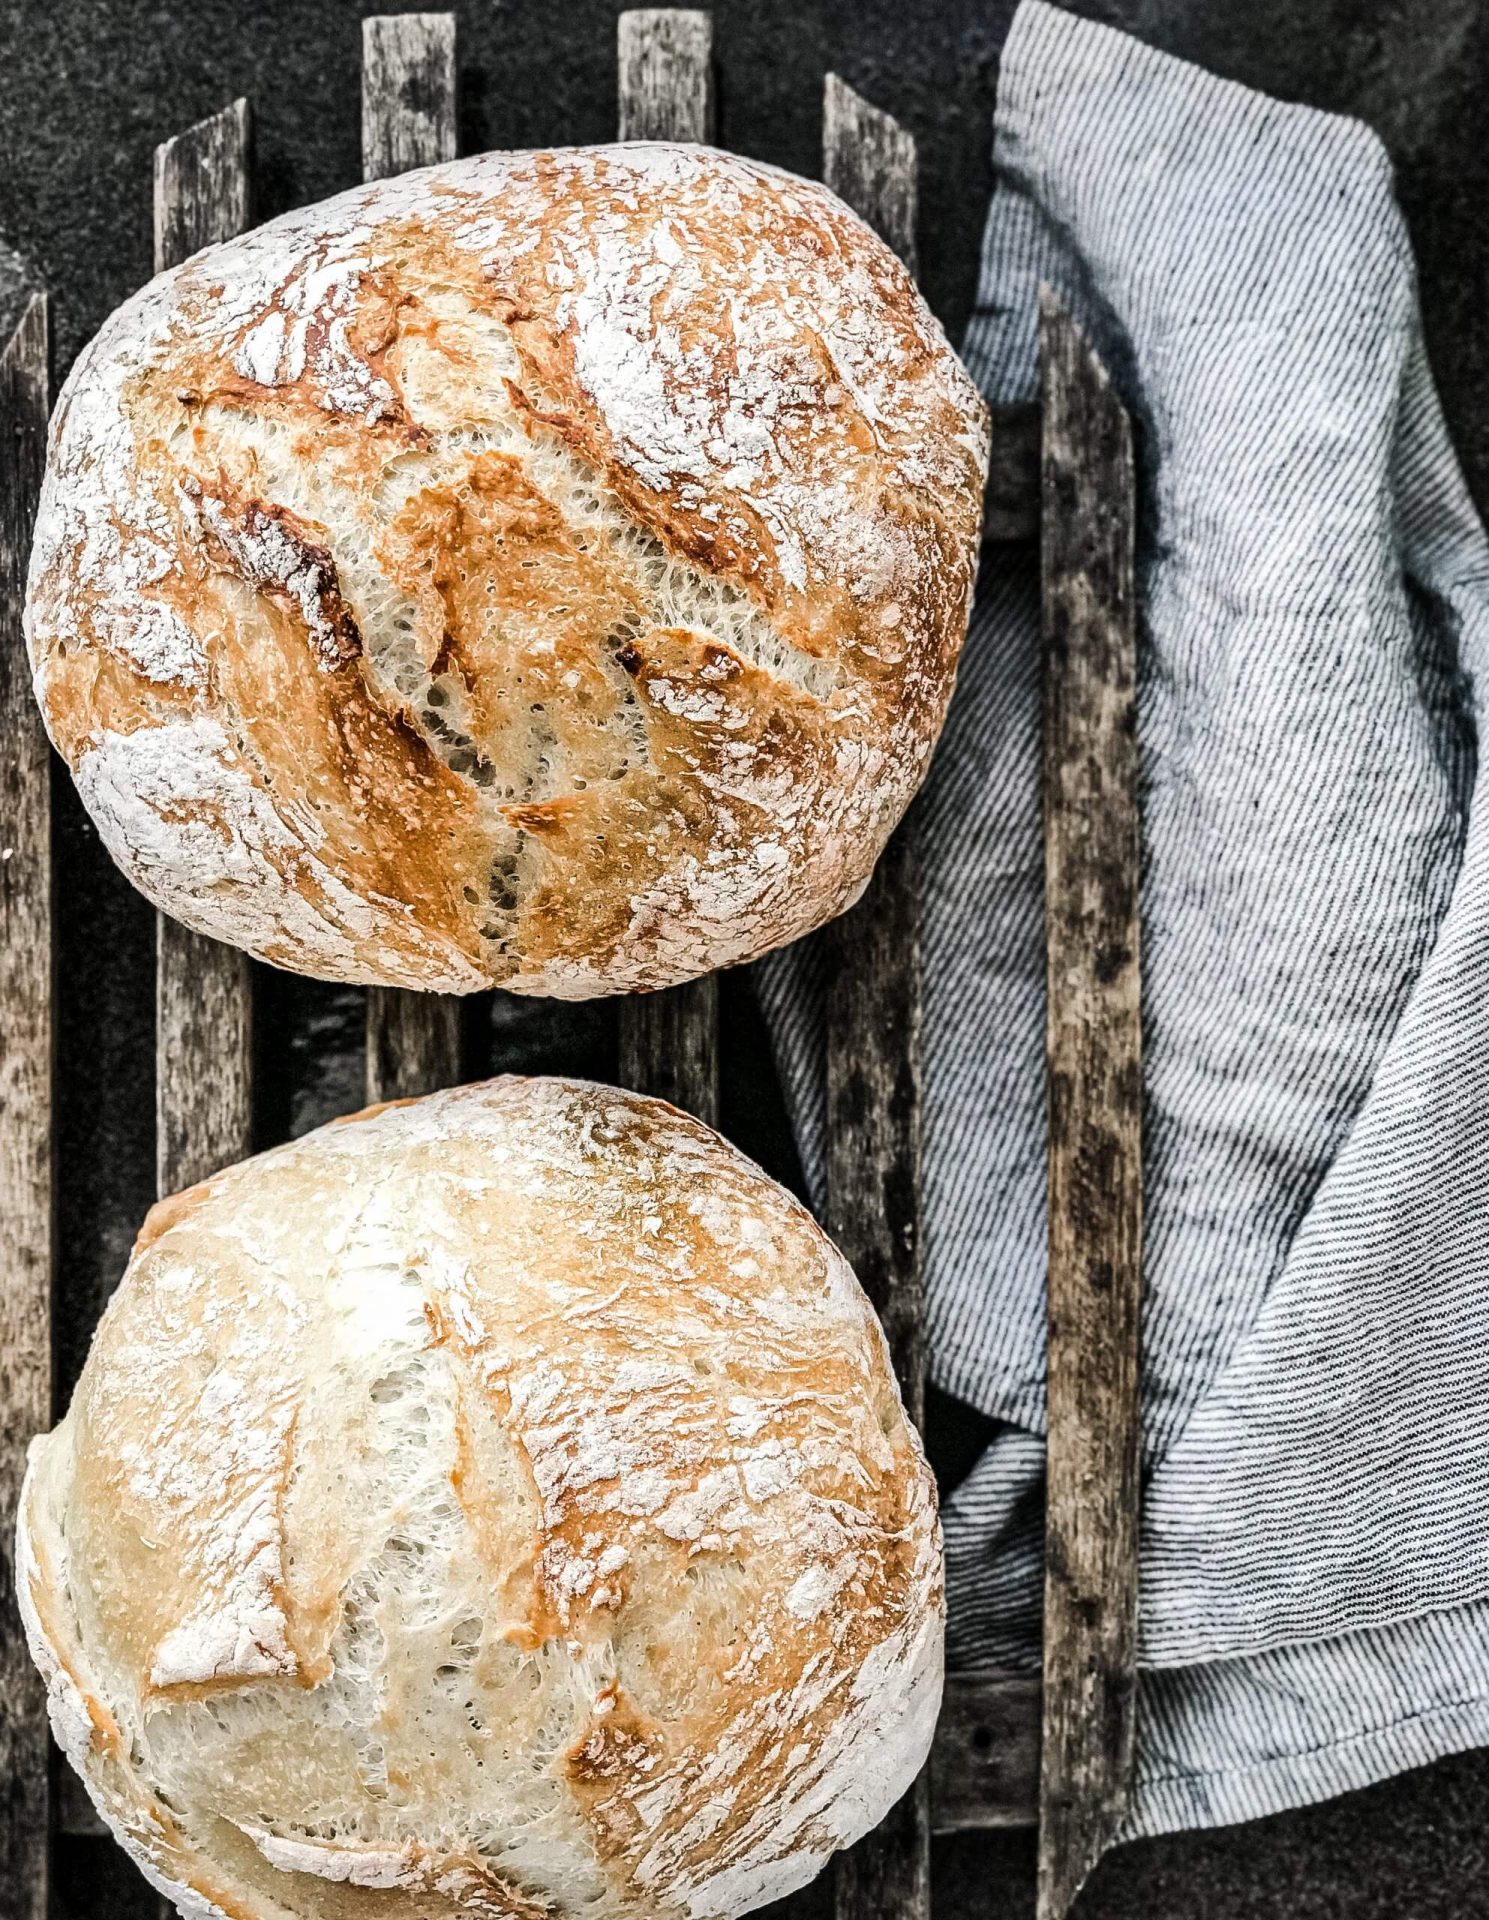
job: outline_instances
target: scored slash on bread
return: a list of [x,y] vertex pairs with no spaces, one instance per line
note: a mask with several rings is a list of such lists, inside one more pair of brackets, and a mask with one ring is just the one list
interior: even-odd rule
[[971,591],[987,432],[984,406],[896,257],[823,187],[700,147],[637,146],[481,156],[364,187],[195,256],[121,308],[77,364],[55,419],[29,590],[28,637],[48,726],[115,860],[163,910],[278,964],[340,979],[464,992],[488,983],[568,997],[667,985],[798,938],[855,897],[924,771],[948,702]]
[[108,1822],[183,1909],[256,1920],[413,1914],[731,1916],[802,1884],[894,1804],[925,1760],[940,1698],[944,1602],[934,1482],[899,1397],[878,1323],[846,1264],[800,1205],[708,1129],[660,1102],[572,1081],[500,1080],[373,1111],[226,1170],[154,1214],[100,1329],[67,1419],[33,1448],[20,1522],[18,1587],[59,1739]]

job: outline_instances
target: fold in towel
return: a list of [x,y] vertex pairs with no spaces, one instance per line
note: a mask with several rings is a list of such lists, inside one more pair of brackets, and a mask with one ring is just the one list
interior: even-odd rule
[[[1035,396],[1037,288],[1055,287],[1110,367],[1138,426],[1143,494],[1140,551],[1145,1089],[1144,1418],[1139,1775],[1131,1832],[1220,1823],[1319,1798],[1489,1738],[1489,801],[1478,789],[1477,727],[1489,666],[1489,551],[1446,434],[1422,346],[1410,250],[1379,141],[1361,124],[1269,100],[1034,0],[1023,0],[1003,56],[995,132],[997,178],[966,358],[993,402]],[[1006,1425],[945,1510],[954,1663],[1032,1665],[1038,1660],[1044,1355],[1044,1107],[1038,575],[1033,554],[990,550],[952,714],[919,810],[924,876],[926,1261],[934,1378]],[[820,994],[810,949],[774,958],[760,978],[810,1180],[820,1179],[823,1104]]]

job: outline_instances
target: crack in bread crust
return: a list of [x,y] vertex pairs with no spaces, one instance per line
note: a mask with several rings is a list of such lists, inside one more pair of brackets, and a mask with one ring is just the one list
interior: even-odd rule
[[66,1419],[33,1449],[18,1528],[18,1591],[60,1739],[105,1817],[156,1881],[202,1920],[426,1920],[430,1915],[722,1920],[800,1884],[883,1815],[924,1761],[938,1705],[944,1604],[933,1479],[899,1400],[881,1332],[850,1272],[803,1208],[708,1130],[662,1103],[579,1082],[500,1080],[362,1114],[224,1172],[152,1216],[103,1322]]
[[[73,370],[55,423],[29,587],[27,627],[42,705],[113,855],[159,906],[280,964],[340,978],[464,991],[488,982],[568,997],[665,985],[796,938],[853,899],[922,775],[945,712],[969,603],[986,447],[986,411],[896,259],[823,188],[706,149],[641,146],[469,160],[362,189],[199,255],[122,308]],[[175,806],[123,789],[147,761],[180,782]],[[198,884],[200,821],[227,847]]]

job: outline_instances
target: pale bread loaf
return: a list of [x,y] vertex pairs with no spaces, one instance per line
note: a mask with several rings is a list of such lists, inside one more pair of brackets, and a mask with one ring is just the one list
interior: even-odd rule
[[184,1913],[242,1920],[739,1914],[800,1884],[887,1811],[924,1761],[940,1697],[943,1602],[934,1484],[903,1412],[876,1320],[849,1270],[800,1205],[712,1133],[662,1103],[575,1082],[504,1079],[361,1115],[234,1168],[155,1209],[103,1320],[66,1420],[34,1446],[20,1515],[17,1588],[58,1738],[111,1827]]
[[747,958],[804,933],[853,899],[921,777],[945,715],[972,584],[987,431],[985,407],[899,261],[825,188],[707,148],[640,145],[475,158],[355,190],[206,252],[149,285],[113,317],[73,369],[54,422],[29,588],[27,631],[47,725],[118,865],[163,910],[280,965],[338,979],[462,991],[490,983],[568,997],[659,986]]

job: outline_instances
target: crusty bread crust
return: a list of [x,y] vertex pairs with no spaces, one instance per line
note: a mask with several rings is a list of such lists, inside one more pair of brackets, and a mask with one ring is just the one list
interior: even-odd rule
[[500,1080],[369,1113],[227,1171],[154,1214],[102,1323],[67,1419],[33,1448],[19,1525],[18,1590],[60,1741],[108,1822],[184,1911],[250,1920],[433,1915],[732,1915],[790,1891],[885,1813],[924,1761],[940,1699],[943,1600],[933,1480],[898,1397],[877,1323],[846,1265],[800,1206],[708,1130],[660,1102],[569,1081]]
[[631,146],[482,156],[361,188],[206,252],[153,282],[114,316],[73,370],[56,413],[30,580],[27,631],[46,721],[113,856],[163,910],[283,966],[341,979],[463,991],[488,983],[568,997],[665,985],[795,939],[853,899],[922,775],[945,713],[969,606],[986,450],[986,410],[899,261],[825,188],[703,147]]

